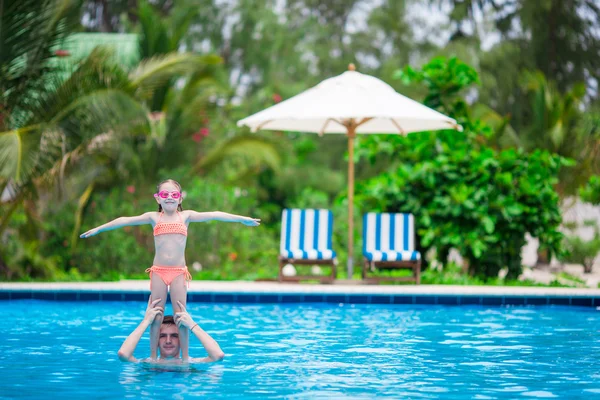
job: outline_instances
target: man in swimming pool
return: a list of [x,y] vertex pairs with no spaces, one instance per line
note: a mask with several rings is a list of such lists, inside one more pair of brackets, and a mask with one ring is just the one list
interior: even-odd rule
[[[204,363],[220,361],[224,358],[224,354],[217,342],[196,323],[194,321],[181,303],[179,305],[182,311],[175,314],[175,317],[171,316],[165,316],[160,328],[159,341],[159,347],[160,357],[154,360],[150,359],[139,360],[133,357],[133,353],[145,331],[152,323],[156,316],[164,312],[163,308],[158,305],[162,299],[157,299],[153,301],[149,298],[147,309],[143,320],[138,326],[127,338],[122,345],[118,352],[119,360],[126,362],[156,362],[161,363],[165,362],[174,363],[184,362],[195,363]],[[203,358],[190,358],[184,361],[180,357],[179,327],[183,326],[187,328],[198,338],[209,355]]]

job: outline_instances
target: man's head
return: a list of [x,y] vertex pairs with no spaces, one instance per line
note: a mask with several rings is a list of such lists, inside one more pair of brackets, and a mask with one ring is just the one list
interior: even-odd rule
[[169,315],[164,316],[159,335],[159,341],[158,345],[160,350],[160,354],[161,358],[170,358],[179,357],[180,348],[179,335],[179,330],[175,323],[173,316]]

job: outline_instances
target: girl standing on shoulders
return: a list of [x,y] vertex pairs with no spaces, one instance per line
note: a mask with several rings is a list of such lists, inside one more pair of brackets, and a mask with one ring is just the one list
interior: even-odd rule
[[[260,226],[260,219],[230,214],[218,211],[210,212],[199,212],[182,209],[181,185],[170,178],[160,183],[157,187],[157,192],[154,196],[158,204],[158,212],[147,212],[141,215],[132,217],[121,217],[83,233],[80,237],[87,238],[102,232],[128,226],[149,224],[153,225],[153,229],[155,241],[155,254],[152,267],[145,270],[150,276],[151,299],[162,299],[158,305],[164,309],[169,288],[174,313],[183,311],[178,305],[178,301],[186,307],[187,289],[187,282],[191,280],[191,276],[187,268],[185,257],[188,224],[192,222],[202,222],[214,220],[229,222],[238,222],[248,226]],[[156,360],[160,328],[162,321],[162,314],[158,314],[151,326],[151,359]],[[180,326],[179,331],[183,362],[189,359],[189,334],[185,326]]]

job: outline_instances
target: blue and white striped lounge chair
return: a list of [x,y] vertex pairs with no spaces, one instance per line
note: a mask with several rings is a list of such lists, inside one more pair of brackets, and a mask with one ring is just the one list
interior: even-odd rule
[[[414,238],[414,218],[412,214],[389,213],[366,213],[363,218],[363,248],[364,262],[362,279],[376,283],[381,280],[404,281],[415,281],[416,285],[420,283],[421,256],[419,252],[415,251]],[[413,272],[413,277],[369,277],[367,272],[377,269],[396,269],[398,268],[411,268]]]
[[[323,209],[284,209],[282,215],[282,223],[279,262],[279,281],[319,280],[323,283],[335,281],[337,260],[335,252],[332,248],[333,216],[331,211]],[[331,276],[311,275],[305,275],[290,277],[283,276],[282,270],[285,264],[300,265],[331,265]]]

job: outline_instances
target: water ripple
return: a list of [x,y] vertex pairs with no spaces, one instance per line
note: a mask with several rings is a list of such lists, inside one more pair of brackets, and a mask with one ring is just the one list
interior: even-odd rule
[[[600,393],[598,366],[600,362],[600,314],[596,310],[554,307],[508,307],[504,308],[421,306],[188,304],[188,309],[198,323],[219,342],[227,355],[224,363],[171,368],[120,363],[115,352],[142,318],[144,304],[131,302],[61,303],[60,313],[56,311],[56,302],[30,301],[12,301],[3,314],[13,324],[0,326],[0,385],[5,393],[19,393],[22,398],[41,398],[57,392],[66,397],[92,399],[115,398],[148,399],[152,398],[295,399],[396,399],[400,398],[429,399],[487,399],[529,397],[591,398]],[[135,354],[140,358],[148,356],[149,338],[146,332]],[[189,349],[193,356],[202,356],[205,352],[195,340]]]

